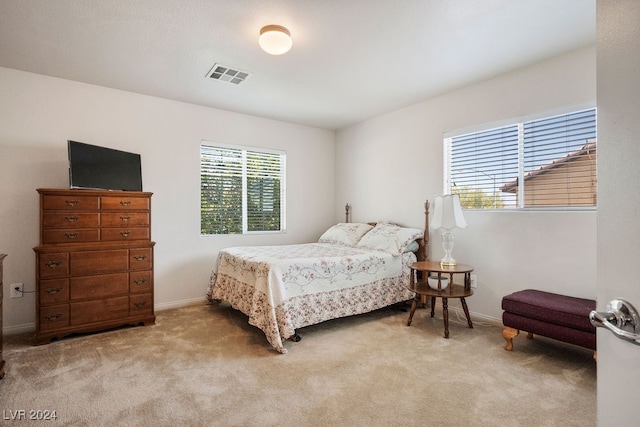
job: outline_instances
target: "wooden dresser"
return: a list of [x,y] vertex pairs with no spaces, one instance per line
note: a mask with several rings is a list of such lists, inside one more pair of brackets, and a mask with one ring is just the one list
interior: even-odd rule
[[37,189],[40,196],[40,245],[36,247],[36,344],[43,344],[73,333],[91,332],[129,324],[154,324],[153,248],[155,243],[151,241],[151,193],[143,192],[82,190]]
[[0,254],[0,379],[4,378],[5,374],[4,368],[5,364],[3,357],[2,343],[3,339],[2,333],[3,329],[3,323],[2,319],[3,315],[2,311],[3,295],[3,261],[6,256],[5,254]]

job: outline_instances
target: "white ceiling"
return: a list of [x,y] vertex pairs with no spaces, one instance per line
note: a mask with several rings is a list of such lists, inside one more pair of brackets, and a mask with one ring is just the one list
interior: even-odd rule
[[[180,101],[330,129],[338,129],[375,116],[552,57],[595,44],[595,0],[150,0],[0,0],[0,66]],[[256,40],[261,27],[268,24],[281,24],[289,29],[295,44],[289,53],[274,57],[261,51]],[[247,80],[239,85],[205,78],[215,62],[251,73]]]

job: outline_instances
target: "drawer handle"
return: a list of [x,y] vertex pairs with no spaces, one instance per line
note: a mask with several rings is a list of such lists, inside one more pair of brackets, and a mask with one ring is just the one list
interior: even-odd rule
[[128,201],[122,200],[124,201],[120,201],[120,203],[122,206],[126,206],[125,207],[130,205],[131,203],[132,202]]
[[60,287],[56,287],[58,288],[46,288],[45,292],[49,295],[54,295],[62,291],[62,288]]
[[45,266],[51,268],[56,268],[62,265],[63,263],[63,261],[52,261],[50,260],[45,262]]
[[45,317],[47,321],[55,321],[63,317],[63,315],[61,314],[50,314]]
[[77,216],[68,216],[64,219],[68,222],[77,222],[79,219],[79,217]]
[[143,302],[137,302],[133,304],[138,308],[141,308],[145,306],[148,303],[145,301],[141,301]]
[[120,216],[121,221],[126,222],[130,220],[132,218],[129,216]]
[[144,285],[142,284],[146,283],[146,279],[138,279],[133,282],[137,285]]
[[120,233],[122,237],[126,238],[130,236],[131,234],[131,232],[129,231],[121,231]]
[[137,261],[142,261],[146,260],[147,257],[144,255],[137,255],[139,256],[134,256],[134,259]]
[[74,239],[78,237],[79,237],[79,233],[75,232],[73,233],[65,233],[64,236],[68,239]]
[[68,206],[73,207],[75,207],[80,202],[77,200],[66,200],[65,202]]

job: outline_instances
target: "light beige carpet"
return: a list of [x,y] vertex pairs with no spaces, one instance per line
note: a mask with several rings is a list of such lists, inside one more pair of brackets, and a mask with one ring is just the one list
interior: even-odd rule
[[[298,343],[287,342],[288,354],[279,354],[272,350],[259,330],[247,324],[247,317],[225,305],[203,305],[159,312],[155,326],[128,328],[60,340],[44,346],[32,346],[29,335],[5,337],[6,378],[0,381],[0,425],[155,426],[494,426],[592,426],[596,424],[596,366],[590,351],[541,338],[529,340],[522,334],[514,340],[514,352],[505,351],[500,327],[477,324],[473,330],[452,318],[451,339],[444,339],[441,312],[433,320],[426,309],[418,309],[411,327],[406,326],[408,313],[385,309],[368,314],[328,322],[300,330],[303,340]],[[8,418],[18,410],[29,410],[56,411],[56,421],[12,421]]]

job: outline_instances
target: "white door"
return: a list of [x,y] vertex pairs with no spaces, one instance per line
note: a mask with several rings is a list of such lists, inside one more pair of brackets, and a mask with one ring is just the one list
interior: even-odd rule
[[[598,144],[597,148],[598,180],[597,309],[603,311],[608,301],[618,298],[627,300],[640,311],[640,2],[636,0],[597,0],[597,72]],[[619,339],[603,328],[598,328],[597,343],[597,382],[598,426],[640,426],[640,346]]]

